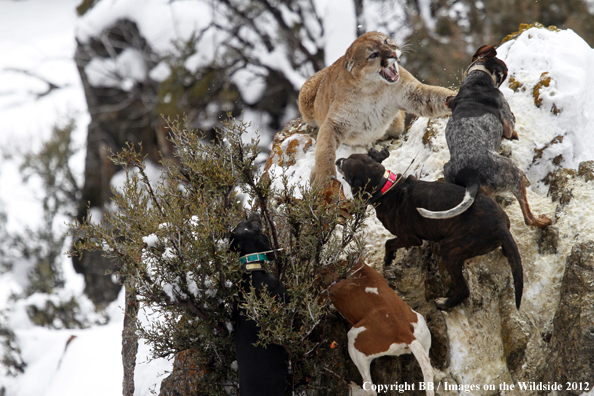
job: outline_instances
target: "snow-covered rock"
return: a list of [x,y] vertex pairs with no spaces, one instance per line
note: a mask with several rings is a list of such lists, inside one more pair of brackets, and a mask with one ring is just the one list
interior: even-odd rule
[[[592,171],[594,156],[594,79],[590,76],[594,59],[594,51],[573,31],[524,26],[522,30],[498,47],[498,55],[509,67],[508,78],[501,89],[516,116],[519,141],[503,141],[502,149],[526,174],[530,182],[528,199],[534,214],[544,214],[553,219],[553,225],[543,230],[525,226],[518,202],[510,195],[499,200],[511,221],[511,230],[521,254],[524,271],[524,294],[521,308],[518,312],[513,303],[513,285],[507,261],[499,250],[466,261],[465,274],[470,290],[470,299],[448,313],[437,311],[432,300],[447,291],[449,277],[435,253],[436,244],[426,242],[422,247],[399,251],[395,263],[385,270],[385,276],[405,301],[426,317],[433,336],[431,359],[441,378],[439,394],[459,394],[459,391],[444,390],[445,383],[461,386],[479,386],[470,394],[481,395],[500,394],[513,395],[537,393],[518,389],[518,382],[556,383],[566,389],[567,382],[594,381],[594,366],[592,359],[594,325],[592,307],[592,244],[594,240],[594,185]],[[423,180],[433,181],[443,177],[443,165],[450,159],[444,134],[447,118],[430,119],[418,117],[404,135],[396,140],[377,143],[390,149],[390,157],[382,163],[394,172],[412,174]],[[307,181],[314,162],[315,130],[296,119],[277,135],[267,166],[269,173],[276,175],[285,174],[293,184]],[[369,263],[377,268],[382,268],[385,241],[392,236],[375,217],[374,211],[370,210],[367,232]],[[377,363],[372,374],[375,383],[409,382],[422,377],[412,361],[407,368],[395,372]],[[337,159],[357,152],[366,152],[367,147],[349,147],[342,145],[337,152]],[[572,393],[565,390],[559,394],[583,394],[587,389],[583,387]],[[513,390],[500,388],[504,384],[515,386]]]

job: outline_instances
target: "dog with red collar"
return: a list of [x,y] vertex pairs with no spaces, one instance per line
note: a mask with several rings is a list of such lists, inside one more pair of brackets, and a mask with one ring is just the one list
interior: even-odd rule
[[[238,365],[239,377],[239,396],[283,396],[285,392],[288,372],[285,349],[282,345],[270,344],[265,347],[253,345],[259,340],[259,330],[257,322],[248,319],[243,310],[236,306],[234,312],[236,357]],[[230,249],[239,252],[240,256],[239,262],[244,272],[240,286],[241,291],[249,292],[252,286],[258,292],[266,288],[269,294],[285,301],[286,297],[285,288],[275,276],[266,272],[263,263],[275,259],[275,255],[266,236],[261,231],[262,226],[260,216],[254,212],[247,221],[240,222],[232,232]]]
[[474,204],[458,216],[447,219],[428,219],[420,215],[416,208],[421,207],[434,211],[446,210],[462,200],[465,193],[464,187],[449,183],[421,181],[412,176],[404,178],[400,175],[391,176],[391,171],[386,178],[386,168],[380,163],[389,156],[389,149],[385,148],[380,152],[374,149],[369,150],[368,154],[353,154],[347,158],[342,158],[336,161],[337,168],[351,187],[353,195],[366,195],[370,198],[368,202],[374,204],[377,217],[387,230],[397,237],[385,242],[385,252],[384,265],[390,265],[394,258],[398,249],[422,245],[423,240],[436,241],[439,245],[439,253],[452,280],[452,287],[447,297],[435,299],[438,309],[449,310],[458,305],[468,297],[470,293],[462,271],[465,260],[488,253],[501,246],[510,266],[514,282],[516,308],[520,308],[523,286],[523,273],[521,259],[515,242],[509,230],[510,226],[509,218],[499,205],[482,193],[477,194]]

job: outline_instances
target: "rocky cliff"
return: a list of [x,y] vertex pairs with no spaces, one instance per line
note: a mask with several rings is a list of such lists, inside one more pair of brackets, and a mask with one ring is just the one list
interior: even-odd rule
[[[390,284],[411,307],[425,316],[432,334],[431,360],[436,372],[437,394],[510,395],[558,394],[563,395],[593,394],[594,372],[594,219],[594,162],[591,155],[594,146],[592,113],[587,109],[592,99],[587,92],[590,78],[585,78],[580,85],[576,82],[594,57],[591,47],[578,54],[582,40],[572,32],[540,27],[527,27],[497,49],[500,57],[508,64],[510,78],[501,89],[515,114],[520,140],[503,142],[502,154],[511,157],[526,174],[531,185],[528,189],[528,199],[534,214],[547,214],[554,224],[543,230],[525,226],[518,202],[510,195],[495,198],[511,219],[511,230],[521,254],[524,272],[524,295],[520,311],[515,308],[511,275],[506,259],[499,250],[466,261],[464,273],[470,287],[470,298],[450,312],[437,311],[433,300],[448,291],[449,276],[436,252],[437,244],[427,242],[421,247],[400,250],[391,267],[383,268],[384,242],[393,236],[378,222],[371,208],[367,231],[368,264],[383,272]],[[424,180],[437,180],[443,176],[443,165],[449,158],[444,132],[447,119],[419,119],[415,120],[405,134],[396,140],[376,143],[390,148],[391,156],[383,162],[386,168],[402,174],[415,158],[408,172]],[[307,180],[312,166],[316,131],[297,119],[276,136],[268,167],[272,174],[286,173],[297,183]],[[422,377],[417,363],[410,355],[397,358],[380,358],[372,367],[372,376],[376,384],[418,383]],[[344,157],[354,152],[365,152],[367,148],[340,146],[336,158]],[[355,370],[352,379],[360,382]],[[570,75],[570,62],[576,74]]]

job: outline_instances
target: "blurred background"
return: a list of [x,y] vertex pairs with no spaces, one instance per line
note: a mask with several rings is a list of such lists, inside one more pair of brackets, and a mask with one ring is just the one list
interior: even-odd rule
[[403,47],[402,65],[422,82],[456,88],[472,54],[481,44],[499,44],[507,36],[519,30],[520,24],[540,24],[573,30],[591,46],[594,41],[594,0],[398,0],[0,0],[0,344],[0,396],[10,376],[25,373],[26,360],[14,332],[20,326],[50,329],[85,329],[114,320],[107,307],[118,297],[122,285],[107,272],[115,268],[112,262],[92,253],[74,261],[64,255],[72,243],[67,224],[99,216],[110,209],[111,188],[119,179],[121,170],[107,159],[111,152],[118,152],[128,141],[141,146],[149,163],[157,164],[161,157],[172,158],[165,118],[186,117],[189,127],[203,130],[210,140],[228,113],[251,123],[251,133],[246,139],[259,135],[263,152],[269,152],[273,135],[298,115],[297,100],[300,87],[309,76],[338,59],[356,37],[366,31],[381,30]]

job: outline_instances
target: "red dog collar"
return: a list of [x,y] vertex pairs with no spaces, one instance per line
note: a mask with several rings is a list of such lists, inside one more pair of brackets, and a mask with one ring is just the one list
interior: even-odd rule
[[389,170],[386,170],[381,180],[380,185],[384,184],[381,190],[377,190],[367,202],[369,204],[373,204],[377,201],[391,189],[398,181],[398,174],[394,173]]
[[384,194],[392,188],[395,184],[397,180],[398,175],[394,173],[389,170],[386,170],[384,177],[387,179],[384,185],[381,190],[381,193]]

